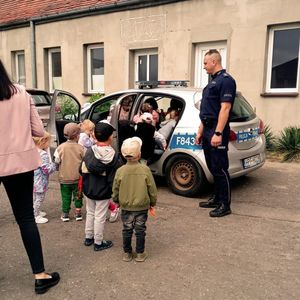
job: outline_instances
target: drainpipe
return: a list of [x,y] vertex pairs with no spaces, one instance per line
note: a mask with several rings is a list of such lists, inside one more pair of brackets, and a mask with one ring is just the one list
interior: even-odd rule
[[36,43],[35,26],[34,21],[30,21],[31,37],[31,57],[32,75],[32,86],[33,88],[37,88],[37,76],[36,59]]

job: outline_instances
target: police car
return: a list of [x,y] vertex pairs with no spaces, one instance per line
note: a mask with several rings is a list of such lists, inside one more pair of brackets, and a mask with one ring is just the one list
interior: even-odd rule
[[[159,153],[155,153],[155,158],[149,166],[154,175],[166,177],[168,185],[174,193],[184,196],[193,197],[200,193],[207,182],[213,182],[213,178],[207,167],[201,146],[195,144],[195,138],[200,121],[199,116],[199,110],[202,93],[200,89],[187,88],[185,81],[161,81],[159,82],[141,82],[138,89],[125,90],[113,93],[98,100],[86,109],[81,111],[80,104],[72,94],[62,91],[56,90],[53,95],[50,122],[47,129],[54,137],[54,147],[65,140],[63,136],[63,128],[67,122],[79,122],[87,118],[96,123],[102,120],[109,119],[111,123],[116,129],[114,136],[114,148],[119,151],[121,144],[121,132],[124,128],[124,120],[120,120],[120,112],[122,104],[130,99],[130,105],[127,109],[127,125],[131,126],[132,119],[139,111],[143,103],[150,98],[154,98],[161,116],[171,107],[175,105],[179,112],[179,118],[173,131],[167,140],[167,148]],[[238,91],[230,119],[229,170],[231,178],[245,175],[261,167],[265,161],[265,137],[263,133],[263,123],[255,113],[251,106]]]

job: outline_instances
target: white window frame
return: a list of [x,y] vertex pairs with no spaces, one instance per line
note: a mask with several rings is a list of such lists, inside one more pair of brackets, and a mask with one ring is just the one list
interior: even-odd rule
[[[105,76],[105,72],[103,72],[103,84],[102,89],[98,89],[94,90],[92,88],[92,84],[91,79],[92,81],[91,66],[91,50],[101,48],[104,50],[104,45],[102,44],[94,44],[92,45],[88,45],[87,48],[87,74],[88,92],[91,93],[104,93],[104,86]],[[104,63],[105,65],[105,62]]]
[[274,36],[274,32],[278,30],[299,29],[300,25],[284,25],[280,26],[275,26],[269,29],[269,34],[268,55],[267,63],[266,84],[266,92],[269,93],[283,93],[298,92],[299,82],[300,57],[300,47],[299,45],[298,60],[298,66],[296,83],[296,87],[294,88],[271,88],[272,63],[273,53]]
[[22,49],[22,51],[17,51],[14,53],[15,65],[16,82],[19,84],[23,84],[21,83],[20,82],[19,65],[19,56],[23,55],[24,57],[24,86],[26,85],[26,76],[25,59],[25,53]]
[[135,82],[138,81],[139,68],[139,64],[138,57],[142,55],[146,55],[147,57],[147,81],[149,80],[150,68],[149,69],[150,61],[150,55],[157,55],[158,57],[158,50],[152,49],[145,49],[141,50],[136,50],[135,53],[135,81],[134,83],[136,86]]
[[[55,53],[61,53],[61,48],[59,47],[55,48],[49,48],[48,51],[48,77],[49,89],[50,93],[53,93],[55,89],[53,85],[52,77],[53,79],[52,72],[52,54]],[[59,89],[62,89],[62,73],[61,75],[61,87],[57,88]],[[62,64],[62,60],[60,63]],[[62,66],[61,67],[62,69]]]
[[204,88],[208,83],[208,79],[209,77],[203,67],[204,65],[204,57],[206,53],[207,52],[211,49],[215,49],[219,51],[221,55],[222,59],[222,66],[225,70],[226,69],[227,61],[227,45],[226,41],[219,41],[221,42],[216,42],[200,43],[196,44],[195,49],[195,72],[194,77],[195,79],[194,86],[198,88]]

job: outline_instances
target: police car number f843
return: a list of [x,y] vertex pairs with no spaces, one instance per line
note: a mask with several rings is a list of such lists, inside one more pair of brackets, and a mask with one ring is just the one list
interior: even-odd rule
[[173,136],[169,146],[170,150],[178,148],[193,150],[197,150],[201,149],[201,146],[195,144],[196,136],[196,134],[191,134],[185,133],[187,134],[179,134],[181,133],[173,135]]

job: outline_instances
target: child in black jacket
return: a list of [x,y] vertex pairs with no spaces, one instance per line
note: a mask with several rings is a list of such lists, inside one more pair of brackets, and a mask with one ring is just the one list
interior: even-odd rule
[[87,246],[94,244],[94,250],[99,251],[110,248],[113,244],[112,241],[106,240],[103,239],[104,224],[105,224],[107,211],[108,211],[109,201],[112,195],[112,186],[115,173],[120,164],[119,157],[115,152],[111,145],[112,143],[112,134],[115,129],[107,122],[103,121],[95,125],[95,137],[97,141],[95,145],[94,145],[86,151],[81,168],[83,183],[83,190],[86,200],[86,209],[87,213],[85,231],[85,239],[84,244]]

